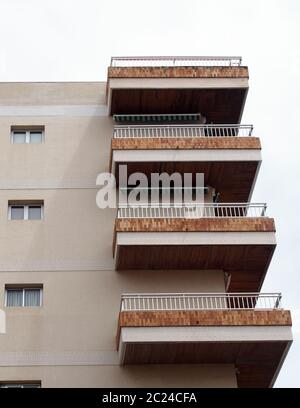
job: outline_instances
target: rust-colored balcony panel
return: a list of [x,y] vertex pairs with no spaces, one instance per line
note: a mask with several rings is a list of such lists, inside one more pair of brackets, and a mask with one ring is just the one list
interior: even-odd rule
[[190,311],[186,310],[174,311],[121,311],[119,318],[119,327],[155,327],[200,326],[268,326],[291,326],[291,316],[290,311],[282,310],[194,310]]
[[221,66],[179,66],[171,67],[173,66],[159,67],[155,66],[141,67],[136,66],[134,67],[108,67],[108,80],[111,78],[245,78],[249,79],[248,67],[244,66],[235,67]]
[[163,218],[120,218],[116,219],[116,232],[275,232],[275,226],[274,219],[266,217],[244,217],[236,218],[228,216],[223,218],[194,218],[190,219],[186,218],[171,218],[167,219]]
[[236,137],[203,137],[201,138],[133,138],[113,139],[111,146],[112,150],[149,150],[188,149],[230,149],[261,149],[260,139],[255,137],[244,138]]

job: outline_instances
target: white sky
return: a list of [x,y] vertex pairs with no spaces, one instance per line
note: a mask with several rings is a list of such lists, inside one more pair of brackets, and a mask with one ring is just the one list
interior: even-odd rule
[[254,123],[256,135],[262,138],[263,150],[263,162],[252,201],[269,203],[268,214],[276,218],[278,245],[262,291],[282,291],[285,307],[293,309],[294,317],[294,342],[276,383],[277,387],[300,387],[300,283],[298,261],[300,221],[299,216],[300,189],[299,184],[299,148],[300,128],[296,121],[300,114],[298,102],[300,90],[299,74],[300,70],[300,2],[296,0],[222,0],[118,0],[101,1],[97,0],[0,0],[0,81],[100,81],[106,79],[106,69],[111,56],[142,55],[241,55],[250,72],[250,89],[242,123]]

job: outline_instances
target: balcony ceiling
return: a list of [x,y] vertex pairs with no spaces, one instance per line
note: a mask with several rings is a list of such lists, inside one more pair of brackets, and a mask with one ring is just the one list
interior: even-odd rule
[[256,292],[260,291],[268,267],[275,249],[275,245],[171,245],[122,245],[118,247],[116,257],[116,270],[162,269],[185,270],[197,269],[201,274],[201,270],[214,270],[219,269],[232,274],[228,291],[233,292],[248,292],[252,291]]
[[220,194],[220,202],[247,202],[249,198],[259,165],[259,161],[227,162],[211,162],[150,162],[120,163],[116,166],[116,179],[118,180],[118,165],[120,164],[127,164],[128,175],[137,172],[143,172],[150,179],[151,173],[161,173],[166,172],[170,174],[175,172],[184,173],[204,173],[204,182],[206,186],[210,186],[216,189]]
[[288,346],[288,341],[274,341],[272,342],[234,342],[214,343],[210,342],[202,343],[162,343],[140,344],[126,344],[126,348],[124,364],[169,364],[173,363],[180,364],[235,364],[237,371],[237,379],[238,387],[261,387],[266,388],[271,386],[273,378],[276,374],[277,369]]
[[180,114],[184,112],[199,112],[206,117],[206,123],[224,124],[229,123],[240,123],[240,121],[247,92],[247,88],[225,88],[221,89],[112,89],[111,104],[110,114],[172,114]]

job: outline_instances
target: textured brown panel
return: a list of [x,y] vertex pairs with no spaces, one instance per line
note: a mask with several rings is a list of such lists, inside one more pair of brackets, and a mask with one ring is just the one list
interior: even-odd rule
[[165,88],[161,89],[113,89],[111,97],[111,108],[110,114],[165,114],[200,113],[206,117],[207,123],[224,124],[232,124],[239,123],[247,92],[247,88],[238,88],[188,89],[184,88],[176,89]]
[[199,270],[199,274],[203,270],[222,270],[231,274],[230,285],[228,289],[229,292],[259,292],[273,254],[276,245],[166,245],[158,245],[152,246],[141,245],[137,246],[131,245],[126,246],[119,246],[116,259],[116,269],[121,270],[144,269],[148,270],[155,269],[173,269],[176,277],[176,270]]
[[275,226],[274,219],[265,217],[249,218],[203,218],[195,219],[173,218],[126,218],[116,219],[116,232],[275,232]]
[[152,138],[112,139],[112,150],[137,150],[141,149],[145,150],[178,149],[232,149],[261,149],[260,141],[259,138],[253,137],[203,137],[199,138]]
[[[169,174],[176,172],[181,174],[188,173],[204,173],[204,185],[214,187],[220,194],[220,202],[247,202],[255,179],[258,166],[258,162],[254,161],[233,162],[218,162],[212,161],[210,162],[149,162],[121,163],[122,164],[127,164],[127,168],[128,176],[135,172],[143,172],[150,181],[151,173],[161,173],[165,172]],[[118,164],[116,167],[116,178],[118,183]]]
[[202,310],[196,311],[124,311],[119,314],[119,327],[153,327],[208,326],[292,326],[290,311],[286,310]]
[[187,67],[181,66],[183,67],[108,67],[108,80],[111,78],[249,78],[248,67],[243,66],[241,67]]

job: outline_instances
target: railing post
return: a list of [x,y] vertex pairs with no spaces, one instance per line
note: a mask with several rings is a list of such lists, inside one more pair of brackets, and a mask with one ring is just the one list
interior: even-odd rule
[[278,294],[275,304],[274,308],[277,309],[281,307],[281,301],[282,295],[280,294]]
[[262,216],[264,217],[266,213],[267,208],[267,204],[264,204],[263,209],[261,215]]

